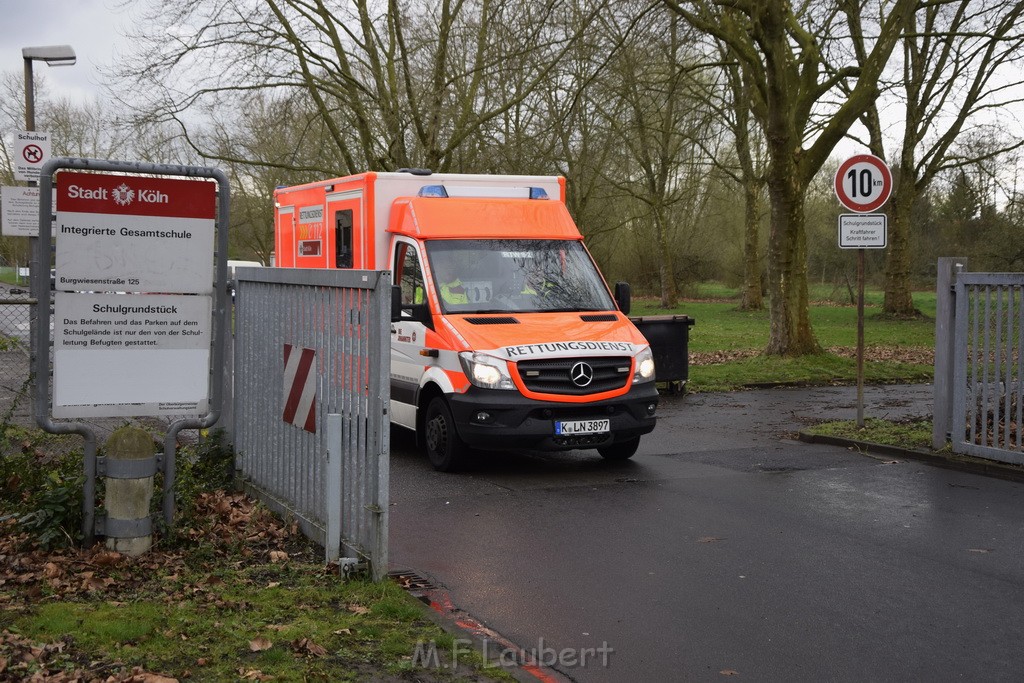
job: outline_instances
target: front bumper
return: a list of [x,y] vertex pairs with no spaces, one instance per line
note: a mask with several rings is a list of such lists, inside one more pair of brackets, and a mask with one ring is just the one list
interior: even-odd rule
[[[657,391],[654,381],[634,386],[623,396],[587,404],[538,401],[526,398],[517,392],[492,390],[471,387],[466,393],[449,396],[451,409],[460,437],[471,447],[487,450],[504,450],[520,448],[554,451],[600,447],[631,439],[652,431],[656,423]],[[590,435],[556,436],[554,432],[554,423],[559,420],[587,420],[605,418],[610,419],[610,433]]]

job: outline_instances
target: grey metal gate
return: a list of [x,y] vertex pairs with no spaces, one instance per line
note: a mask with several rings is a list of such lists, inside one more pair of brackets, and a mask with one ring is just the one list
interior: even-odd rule
[[336,559],[340,551],[369,560],[375,580],[387,573],[387,541],[389,449],[390,276],[389,272],[269,268],[237,268],[236,277],[234,372],[234,441],[238,466],[247,487],[274,509],[296,518],[305,534],[325,546],[329,560]]
[[[958,269],[950,271],[948,259],[940,259],[936,343],[936,442],[941,429],[948,438],[954,452],[1010,463],[1024,464],[1024,434],[1021,427],[1024,414],[1024,273],[972,273]],[[939,401],[949,403],[948,417]]]

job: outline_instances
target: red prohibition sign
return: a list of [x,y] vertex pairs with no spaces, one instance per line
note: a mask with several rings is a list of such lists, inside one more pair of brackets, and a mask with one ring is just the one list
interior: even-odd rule
[[849,158],[841,164],[835,175],[834,188],[840,203],[849,210],[860,213],[871,212],[881,207],[888,199],[892,190],[892,176],[886,163],[878,157],[868,154],[861,154]]
[[43,151],[38,145],[30,144],[23,147],[23,158],[28,162],[34,164],[39,163],[43,157]]

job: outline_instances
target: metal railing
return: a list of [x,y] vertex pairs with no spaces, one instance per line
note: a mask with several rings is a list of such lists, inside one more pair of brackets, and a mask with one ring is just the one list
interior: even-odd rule
[[1024,414],[1024,273],[965,273],[966,259],[940,259],[936,332],[935,411],[933,446],[940,447],[947,437],[954,452],[1009,463],[1024,464],[1024,433],[1022,429]]
[[236,272],[233,427],[236,463],[246,487],[279,513],[294,516],[305,534],[325,547],[328,561],[338,560],[340,553],[369,560],[375,580],[387,573],[387,551],[389,420],[390,278],[388,272],[308,269],[239,268]]

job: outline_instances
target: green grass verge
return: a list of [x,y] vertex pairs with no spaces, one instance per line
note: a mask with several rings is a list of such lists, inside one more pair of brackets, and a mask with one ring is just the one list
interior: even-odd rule
[[411,657],[418,643],[433,641],[441,654],[452,651],[452,637],[424,619],[420,607],[394,583],[345,582],[325,574],[320,567],[301,564],[261,565],[161,577],[159,585],[110,601],[43,603],[33,613],[19,617],[10,627],[25,636],[43,642],[55,642],[71,633],[76,647],[94,657],[190,680],[236,680],[255,670],[278,681],[328,680],[333,681],[364,680],[385,673],[395,676],[415,673]]
[[811,434],[834,437],[917,450],[931,450],[932,430],[932,419],[926,418],[897,422],[868,417],[865,421],[865,427],[859,428],[855,421],[841,421],[824,423],[810,427],[806,431]]
[[[129,590],[98,584],[96,593],[57,601],[43,597],[24,613],[0,616],[1,627],[38,643],[64,642],[63,661],[48,661],[48,672],[76,670],[87,657],[92,671],[140,670],[195,681],[259,680],[290,681],[357,681],[394,677],[421,680],[446,680],[466,676],[481,676],[475,680],[513,680],[499,668],[485,667],[479,655],[458,649],[458,667],[452,667],[453,637],[425,618],[420,605],[393,582],[344,581],[317,563],[289,561],[278,564],[259,563],[241,556],[208,564],[196,562],[155,570],[146,582],[114,571],[110,578],[124,581]],[[441,667],[425,669],[412,659],[418,645],[428,647],[433,642]]]

